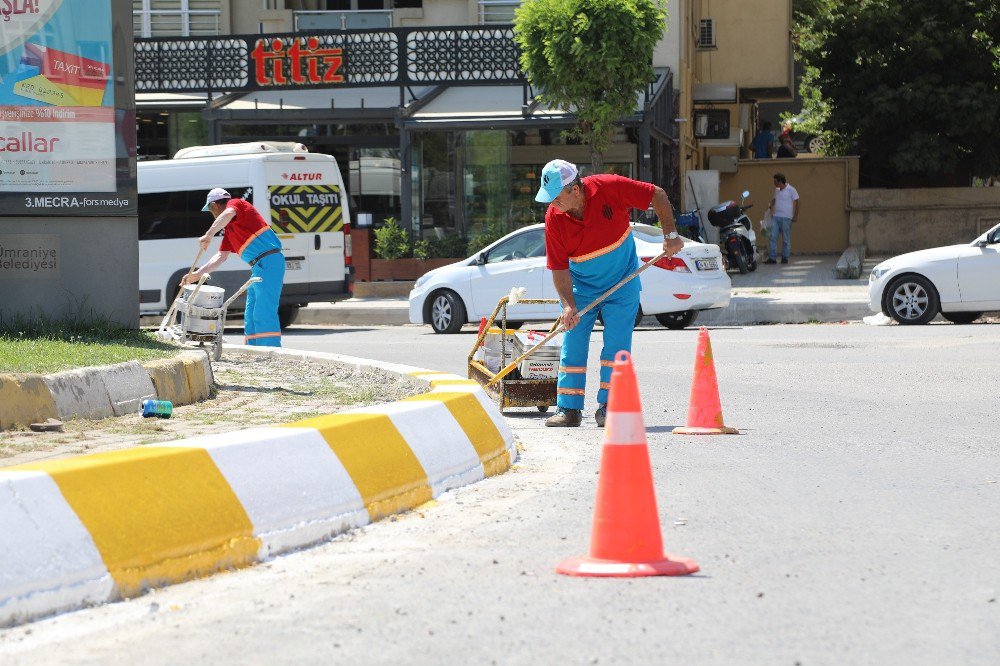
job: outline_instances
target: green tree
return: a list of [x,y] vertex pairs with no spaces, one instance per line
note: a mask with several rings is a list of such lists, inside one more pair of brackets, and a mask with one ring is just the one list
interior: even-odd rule
[[634,113],[639,92],[654,78],[651,62],[654,47],[661,37],[665,28],[666,12],[661,0],[526,0],[515,12],[515,40],[521,50],[521,65],[531,84],[540,90],[540,97],[551,105],[575,114],[579,124],[574,133],[589,147],[595,174],[603,171],[603,154],[610,144],[615,122]]
[[1000,5],[993,0],[853,0],[833,5],[829,15],[816,22],[816,41],[806,52],[807,62],[818,71],[815,84],[830,107],[826,127],[842,136],[855,138],[863,158],[862,169],[867,181],[878,186],[968,185],[972,177],[1000,173],[1000,72]]

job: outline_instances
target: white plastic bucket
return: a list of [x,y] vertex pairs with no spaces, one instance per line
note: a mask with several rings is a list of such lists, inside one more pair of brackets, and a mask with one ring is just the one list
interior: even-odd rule
[[[185,285],[182,298],[187,304],[208,309],[219,309],[223,306],[225,299],[225,292],[224,288],[204,285],[199,289],[192,302],[191,297],[198,285]],[[215,334],[218,329],[218,316],[207,317],[203,315],[193,316],[188,316],[182,312],[182,321],[186,330],[190,333],[209,335]]]

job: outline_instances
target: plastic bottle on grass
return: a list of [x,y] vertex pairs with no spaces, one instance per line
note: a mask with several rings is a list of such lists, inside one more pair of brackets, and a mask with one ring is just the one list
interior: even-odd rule
[[169,401],[148,399],[141,402],[141,413],[144,418],[154,417],[167,419],[171,417],[172,413],[172,403]]

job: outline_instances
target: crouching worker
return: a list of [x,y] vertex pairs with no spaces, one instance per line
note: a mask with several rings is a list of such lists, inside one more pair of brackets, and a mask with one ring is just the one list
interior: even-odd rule
[[215,234],[222,230],[224,234],[220,249],[207,263],[184,278],[182,284],[197,282],[203,274],[211,272],[227,260],[231,252],[235,252],[251,266],[251,275],[263,279],[247,289],[244,320],[245,344],[249,345],[281,347],[281,336],[278,309],[285,269],[285,259],[282,253],[280,240],[252,204],[242,199],[233,199],[226,190],[217,187],[209,192],[202,211],[211,213],[215,219],[208,231],[198,239],[202,250],[207,248]]
[[615,175],[593,175],[581,180],[574,164],[561,160],[552,160],[542,170],[542,185],[536,196],[537,201],[550,204],[545,216],[545,237],[548,268],[552,271],[554,285],[563,305],[560,321],[565,327],[557,385],[557,413],[546,421],[547,427],[578,427],[582,420],[590,336],[599,311],[603,314],[604,328],[599,387],[595,417],[598,426],[604,427],[610,380],[615,355],[622,350],[631,351],[632,332],[639,307],[640,281],[637,277],[620,288],[598,306],[581,317],[578,312],[637,269],[639,263],[630,225],[630,208],[646,210],[651,203],[664,229],[663,249],[669,257],[683,249],[683,241],[677,233],[668,197],[660,187]]

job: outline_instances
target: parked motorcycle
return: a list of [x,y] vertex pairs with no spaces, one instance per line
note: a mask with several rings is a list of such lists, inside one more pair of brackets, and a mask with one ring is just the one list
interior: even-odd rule
[[730,266],[736,266],[742,275],[757,269],[756,237],[751,221],[746,212],[753,204],[742,205],[749,195],[749,191],[744,191],[739,202],[727,201],[720,203],[708,212],[708,219],[711,224],[719,229],[719,244]]

